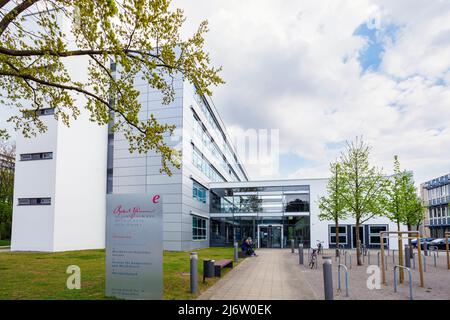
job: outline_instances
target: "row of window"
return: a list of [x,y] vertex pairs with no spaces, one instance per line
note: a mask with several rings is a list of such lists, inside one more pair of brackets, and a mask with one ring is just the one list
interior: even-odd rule
[[192,216],[192,230],[193,240],[207,240],[207,219],[196,216]]
[[428,190],[428,198],[429,200],[436,199],[450,195],[450,186],[449,184]]
[[203,203],[206,203],[207,197],[207,189],[198,183],[194,181],[193,182],[193,198]]
[[[351,242],[348,238],[347,227],[352,227],[346,225],[344,226],[339,226],[338,234],[336,232],[336,226],[330,226],[330,230],[329,235],[330,236],[329,243],[332,244],[336,244],[336,239],[338,235],[339,238],[339,243],[345,245]],[[380,236],[380,231],[387,231],[387,225],[369,225],[369,245],[375,244],[376,245],[381,243]]]
[[43,197],[41,198],[19,198],[18,200],[18,204],[19,206],[34,205],[51,205],[51,198],[49,197]]
[[217,161],[216,165],[219,165],[227,172],[234,177],[234,181],[241,181],[241,180],[226,159],[224,154],[222,153],[212,137],[209,134],[203,125],[200,119],[193,113],[194,127],[194,132],[199,139],[201,140],[203,145],[210,151]]
[[208,160],[206,160],[200,152],[193,145],[193,164],[213,182],[224,182],[226,181],[224,177],[210,164]]
[[246,178],[246,176],[242,168],[238,163],[237,156],[231,151],[232,149],[227,140],[225,135],[217,123],[214,116],[211,113],[204,98],[199,95],[194,85],[193,90],[194,97],[200,109],[211,126],[216,135],[222,137],[223,140],[224,152],[228,159],[234,159],[235,163],[239,168],[241,172],[242,176]]
[[450,218],[450,211],[448,207],[446,206],[444,207],[439,207],[429,208],[429,214],[430,218],[440,218],[449,216]]
[[33,153],[21,154],[20,156],[20,160],[23,161],[42,160],[52,159],[53,157],[53,152],[43,152],[39,153]]

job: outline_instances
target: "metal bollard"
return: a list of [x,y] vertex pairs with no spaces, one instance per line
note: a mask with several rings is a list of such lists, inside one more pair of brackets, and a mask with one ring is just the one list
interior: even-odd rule
[[332,262],[331,257],[323,257],[324,262],[323,263],[323,272],[324,286],[324,290],[325,300],[333,300],[333,290],[332,269]]
[[412,257],[413,265],[413,269],[417,268],[416,267],[415,259],[415,255],[414,251]]
[[192,252],[190,255],[190,292],[195,295],[198,291],[198,256],[196,252]]
[[410,268],[411,266],[411,260],[410,253],[411,253],[409,245],[405,245],[404,248],[405,246],[405,267]]
[[398,268],[402,268],[408,271],[409,275],[409,286],[410,296],[410,300],[413,300],[412,282],[412,277],[411,270],[408,268],[400,265],[396,265],[395,267],[394,265],[394,292],[397,292],[397,270]]
[[295,252],[294,239],[291,239],[291,253],[294,253]]
[[299,249],[298,247],[299,255],[299,264],[302,265],[304,264],[304,260],[303,245],[302,243],[299,243]]
[[427,272],[426,261],[426,256],[423,252],[422,254],[423,264],[423,271],[426,272]]
[[395,264],[395,249],[392,250],[392,256],[394,266]]
[[423,251],[425,256],[428,256],[428,245],[425,241],[423,244]]
[[371,259],[370,250],[368,250],[368,265],[371,265]]
[[436,251],[433,251],[434,255],[434,267],[437,267],[437,258]]
[[341,267],[344,268],[345,272],[345,277],[346,293],[346,297],[349,297],[349,283],[348,274],[348,270],[346,266],[342,264],[339,264],[338,267],[338,289],[340,292],[341,288],[341,272],[340,274]]

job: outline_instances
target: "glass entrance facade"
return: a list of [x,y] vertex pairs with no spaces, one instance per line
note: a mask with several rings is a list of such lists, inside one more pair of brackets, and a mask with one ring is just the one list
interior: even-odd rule
[[309,186],[304,185],[296,186],[270,186],[235,188],[215,188],[210,190],[210,246],[232,246],[235,241],[241,242],[249,236],[260,247],[282,248],[287,246],[291,239],[302,242],[308,247],[310,239],[310,197]]

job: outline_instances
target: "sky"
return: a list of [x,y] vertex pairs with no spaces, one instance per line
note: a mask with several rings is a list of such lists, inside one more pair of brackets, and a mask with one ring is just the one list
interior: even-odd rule
[[[183,30],[184,37],[191,35],[202,20],[209,20],[209,31],[206,37],[206,50],[210,52],[212,65],[223,67],[221,74],[226,83],[213,89],[213,101],[230,133],[236,140],[246,132],[276,132],[271,156],[263,154],[256,161],[245,154],[240,154],[252,179],[303,178],[328,178],[329,162],[337,160],[346,142],[361,136],[371,147],[371,163],[388,174],[392,173],[394,155],[398,155],[403,168],[414,172],[416,182],[420,183],[450,172],[450,0],[360,0],[356,1],[322,0],[172,0],[172,7],[184,9],[186,20]],[[0,110],[0,123],[2,128],[11,111],[4,108]],[[267,170],[268,162],[276,170]]]
[[246,166],[252,179],[297,178],[311,178],[328,177],[329,163],[336,160],[347,142],[360,136],[371,145],[371,163],[389,174],[393,171],[393,155],[398,155],[403,168],[414,172],[416,183],[450,173],[450,0],[343,1],[271,0],[174,0],[172,5],[184,10],[187,20],[183,32],[186,36],[191,34],[202,20],[208,20],[210,30],[206,37],[206,48],[210,53],[213,64],[223,68],[221,75],[227,83],[214,89],[213,100],[232,136],[238,136],[246,130],[278,130],[279,146],[278,170],[262,170],[258,164],[252,163]]

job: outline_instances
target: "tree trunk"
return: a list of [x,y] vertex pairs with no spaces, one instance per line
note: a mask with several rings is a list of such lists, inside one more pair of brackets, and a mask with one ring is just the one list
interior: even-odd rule
[[335,226],[336,230],[335,235],[336,233],[336,249],[335,254],[336,258],[338,258],[340,254],[339,245],[340,241],[339,243],[339,221],[337,218],[335,221]]
[[361,243],[359,230],[360,224],[359,218],[358,220],[357,218],[355,227],[356,245],[357,261],[357,265],[359,266],[363,265],[361,257]]

